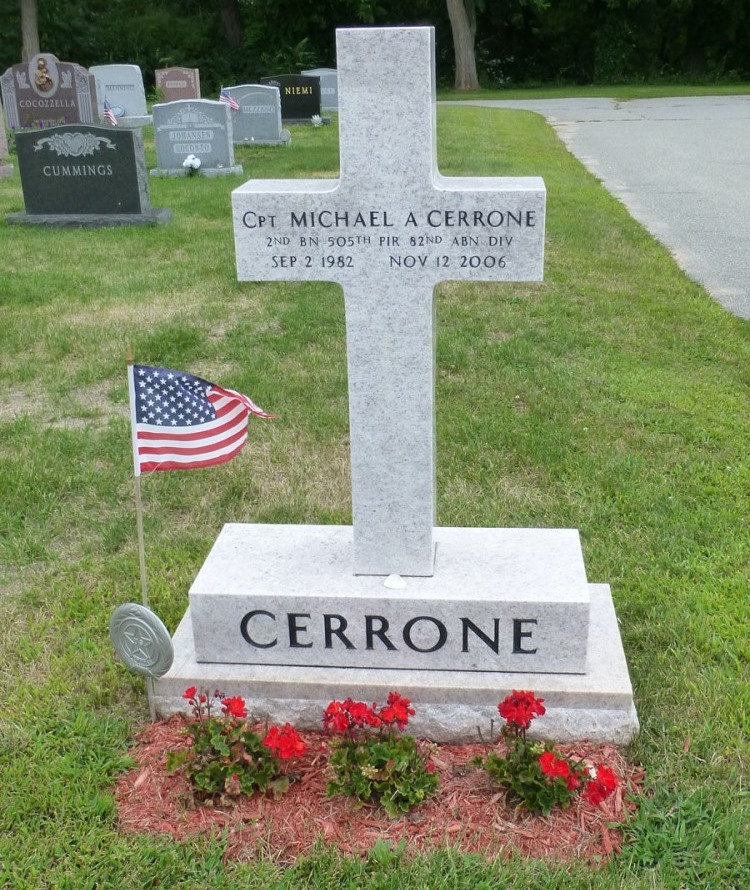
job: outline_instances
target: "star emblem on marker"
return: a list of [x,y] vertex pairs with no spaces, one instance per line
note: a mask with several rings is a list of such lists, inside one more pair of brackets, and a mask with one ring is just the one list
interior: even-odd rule
[[151,663],[154,659],[154,638],[144,627],[135,622],[132,622],[122,629],[122,634],[127,644],[128,652],[130,657],[145,664]]

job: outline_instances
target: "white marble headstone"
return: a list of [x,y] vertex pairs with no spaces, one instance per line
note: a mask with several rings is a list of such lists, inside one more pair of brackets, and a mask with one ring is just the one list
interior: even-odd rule
[[104,100],[108,101],[118,119],[143,119],[142,124],[149,123],[146,97],[141,70],[137,65],[121,64],[94,66],[88,70],[96,79],[97,100],[99,119],[104,121]]
[[238,277],[242,280],[328,280],[342,285],[345,303],[349,386],[353,526],[225,525],[190,591],[190,606],[175,636],[175,666],[156,686],[157,705],[162,714],[185,708],[181,695],[187,685],[201,685],[251,697],[257,713],[308,728],[319,728],[321,711],[334,697],[381,701],[396,688],[419,708],[412,731],[437,741],[476,739],[476,725],[486,725],[504,694],[514,688],[532,689],[547,701],[549,716],[539,721],[539,732],[556,739],[587,738],[628,742],[639,725],[609,588],[588,583],[576,530],[435,528],[435,350],[434,286],[443,280],[539,281],[543,263],[545,191],[541,178],[444,177],[437,171],[435,145],[434,43],[432,28],[344,29],[337,32],[340,129],[340,178],[333,180],[254,180],[232,193]]
[[396,29],[345,29],[337,31],[341,172],[337,180],[251,180],[232,194],[238,276],[242,280],[329,280],[343,285],[346,308],[354,531],[354,572],[363,574],[431,575],[433,570],[435,511],[435,348],[434,285],[445,280],[512,281],[541,280],[544,254],[545,188],[541,178],[443,177],[437,170],[433,29],[425,27]]

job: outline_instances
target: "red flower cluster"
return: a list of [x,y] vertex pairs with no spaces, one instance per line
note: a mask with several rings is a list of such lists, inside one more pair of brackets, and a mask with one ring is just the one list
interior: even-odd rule
[[391,692],[388,696],[387,704],[377,711],[377,702],[370,706],[363,702],[356,702],[349,698],[344,701],[332,701],[326,708],[323,713],[324,726],[334,731],[344,733],[354,728],[390,726],[396,724],[400,730],[404,729],[408,722],[409,716],[415,713],[414,709],[410,707],[411,701],[396,692]]
[[276,726],[271,726],[263,740],[263,744],[281,759],[289,759],[293,757],[302,755],[307,751],[307,746],[295,729],[287,722],[281,730]]
[[197,695],[197,688],[193,686],[190,687],[184,692],[182,697],[195,705],[199,702],[202,704],[207,702],[207,696],[204,694]]
[[363,702],[357,702],[348,697],[345,701],[332,701],[323,712],[324,726],[337,732],[345,732],[355,727],[371,726],[377,728],[383,723],[375,712],[376,704],[373,703],[372,708]]
[[538,759],[538,761],[543,773],[553,779],[560,777],[565,780],[568,790],[572,791],[580,785],[580,781],[575,773],[571,768],[569,762],[565,759],[556,757],[553,751],[545,751]]
[[516,726],[524,730],[528,729],[532,720],[537,716],[545,715],[546,710],[543,705],[543,699],[534,697],[533,691],[519,691],[513,690],[498,706],[499,714],[511,725]]
[[381,709],[378,715],[384,724],[389,725],[396,724],[400,731],[404,729],[408,722],[409,716],[415,715],[415,710],[409,706],[411,703],[409,699],[403,697],[398,693],[394,691],[389,693],[386,706]]
[[598,805],[611,794],[612,794],[617,786],[617,779],[613,772],[605,766],[599,764],[594,768],[589,770],[590,777],[585,791],[583,792],[582,797],[594,805]]
[[222,712],[233,717],[242,719],[247,717],[248,713],[244,699],[240,696],[233,697],[226,697],[222,700],[221,704]]

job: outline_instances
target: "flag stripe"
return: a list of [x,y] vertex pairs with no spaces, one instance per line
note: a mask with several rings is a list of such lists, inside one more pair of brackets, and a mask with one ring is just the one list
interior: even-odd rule
[[206,454],[235,442],[240,438],[247,436],[247,424],[243,423],[234,430],[231,434],[213,438],[196,444],[189,443],[182,445],[174,441],[169,442],[161,441],[139,444],[139,451],[141,455],[167,454],[171,453],[184,455],[188,456],[192,454]]
[[186,462],[178,457],[168,459],[164,457],[159,461],[141,461],[141,471],[145,473],[157,471],[192,469],[205,468],[227,462],[237,455],[241,450],[245,442],[226,453],[206,459],[194,459]]

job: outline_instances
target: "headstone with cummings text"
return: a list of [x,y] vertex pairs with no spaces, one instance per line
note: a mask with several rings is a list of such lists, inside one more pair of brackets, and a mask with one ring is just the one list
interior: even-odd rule
[[154,209],[150,205],[145,167],[143,141],[139,131],[79,124],[51,128],[40,131],[21,132],[16,135],[18,161],[25,206],[25,212],[11,214],[5,219],[10,223],[33,225],[98,227],[102,226],[152,224],[166,221],[170,215],[168,211]]

